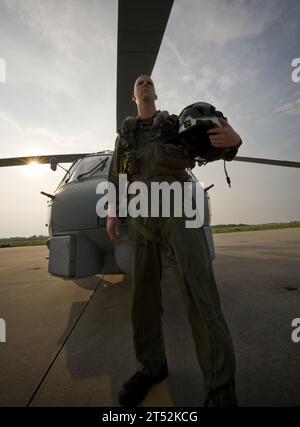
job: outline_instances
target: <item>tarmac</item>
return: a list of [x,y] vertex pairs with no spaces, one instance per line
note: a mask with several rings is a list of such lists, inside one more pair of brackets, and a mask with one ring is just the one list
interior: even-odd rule
[[[121,275],[100,275],[78,280],[65,280],[48,274],[48,251],[46,246],[0,248],[0,318],[4,319],[6,327],[6,342],[0,342],[0,406],[98,406],[120,406],[117,399],[119,389],[124,381],[135,372],[137,366],[134,355],[130,317],[130,284],[128,279]],[[214,268],[224,313],[233,337],[237,361],[237,393],[240,406],[300,406],[300,342],[296,343],[292,340],[292,320],[300,317],[300,228],[219,234],[214,235],[216,254]],[[203,382],[184,305],[172,271],[167,268],[163,274],[162,286],[164,334],[169,368],[169,375],[167,379],[153,387],[141,405],[145,407],[200,407],[203,400]]]

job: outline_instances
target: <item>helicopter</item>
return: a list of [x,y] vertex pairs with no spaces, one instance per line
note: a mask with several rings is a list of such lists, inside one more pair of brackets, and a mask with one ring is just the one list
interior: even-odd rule
[[[112,151],[102,151],[97,153],[63,154],[0,159],[0,167],[25,165],[33,161],[41,164],[48,163],[54,172],[63,163],[72,163],[53,194],[42,192],[48,199],[48,219],[49,239],[47,243],[49,250],[49,273],[66,278],[80,278],[100,274],[122,274],[130,272],[130,245],[126,243],[128,239],[128,223],[125,217],[121,219],[120,226],[121,244],[112,244],[106,232],[106,218],[97,216],[96,207],[99,196],[96,191],[98,183],[107,181],[109,168],[113,153]],[[173,0],[151,0],[119,0],[118,15],[117,81],[117,113],[116,122],[118,130],[125,116],[135,115],[135,108],[131,101],[131,92],[136,76],[146,73],[150,76],[154,67],[167,24],[173,5]],[[211,258],[215,257],[213,240],[210,224],[210,203],[208,191],[210,186],[204,192],[204,227]],[[236,156],[233,160],[238,161],[299,168],[300,162]],[[198,182],[191,170],[187,170],[193,185]],[[162,251],[162,266],[169,265],[166,256]],[[199,159],[198,166],[204,164]],[[147,15],[147,21],[141,18]]]

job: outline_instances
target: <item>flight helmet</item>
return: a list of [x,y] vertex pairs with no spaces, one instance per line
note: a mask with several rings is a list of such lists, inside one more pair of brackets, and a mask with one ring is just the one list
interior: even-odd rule
[[181,140],[193,157],[201,159],[206,162],[222,159],[224,155],[224,148],[219,148],[212,146],[207,130],[214,128],[221,128],[222,126],[219,117],[225,118],[222,112],[216,110],[214,106],[208,103],[202,102],[196,102],[184,108],[179,115],[179,133]]

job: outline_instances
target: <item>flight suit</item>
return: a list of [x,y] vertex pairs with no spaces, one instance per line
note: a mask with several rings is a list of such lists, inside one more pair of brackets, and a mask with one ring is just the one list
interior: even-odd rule
[[[174,218],[172,206],[170,216],[154,218],[148,217],[128,218],[129,224],[130,241],[132,245],[132,302],[131,311],[134,346],[137,360],[140,364],[142,373],[156,375],[166,360],[162,324],[161,279],[161,246],[166,249],[173,267],[186,308],[194,340],[198,361],[203,373],[206,398],[205,405],[220,406],[235,406],[236,402],[234,385],[235,371],[235,357],[231,336],[222,312],[208,247],[203,228],[186,228],[184,216]],[[116,145],[109,173],[109,181],[118,186],[118,173],[127,173],[129,181],[141,180],[149,186],[152,181],[182,182],[189,180],[184,167],[192,167],[194,163],[185,148],[181,146],[178,137],[176,116],[170,116],[154,129],[152,120],[137,120],[131,128],[123,130],[117,138]],[[162,151],[169,157],[175,156],[174,164],[162,156]],[[177,157],[176,146],[181,150],[181,156]],[[163,166],[168,163],[168,167]]]

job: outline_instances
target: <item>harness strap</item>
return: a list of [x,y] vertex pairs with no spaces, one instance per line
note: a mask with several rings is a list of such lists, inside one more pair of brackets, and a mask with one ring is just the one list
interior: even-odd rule
[[135,230],[145,237],[148,240],[158,243],[162,243],[165,239],[165,237],[169,235],[178,220],[178,217],[169,217],[164,226],[162,230],[161,236],[148,229],[148,228],[141,224],[134,218],[130,217],[130,221]]

